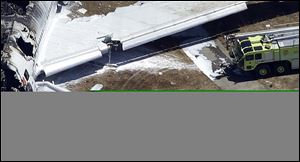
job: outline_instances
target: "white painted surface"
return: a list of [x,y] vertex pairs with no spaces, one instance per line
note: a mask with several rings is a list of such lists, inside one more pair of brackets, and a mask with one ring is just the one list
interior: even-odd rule
[[48,76],[49,76],[57,73],[64,70],[69,69],[76,66],[89,61],[102,57],[102,53],[97,49],[99,48],[95,48],[93,49],[87,50],[83,52],[78,52],[78,54],[76,55],[72,55],[69,57],[67,57],[55,60],[55,63],[54,61],[45,63],[43,66],[44,71],[47,77]]
[[198,1],[186,2],[174,1],[172,2],[153,2],[153,6],[149,6],[149,12],[151,15],[145,19],[143,13],[141,16],[131,17],[135,20],[136,19],[140,22],[145,22],[145,24],[150,24],[146,21],[156,22],[154,21],[161,20],[156,23],[152,23],[148,26],[143,24],[143,27],[137,32],[128,31],[134,34],[119,36],[121,41],[123,45],[123,50],[125,50],[156,40],[160,38],[174,34],[197,26],[206,23],[210,21],[216,20],[221,18],[247,9],[246,3],[239,1],[240,2],[220,1]]
[[[107,35],[112,35],[112,40],[120,40],[123,44],[123,49],[126,50],[157,39],[188,29],[206,22],[214,20],[247,9],[246,4],[242,1],[152,1],[150,2],[139,3],[127,7],[117,8],[115,12],[110,13],[106,16],[100,15],[96,15],[88,17],[77,18],[73,20],[66,16],[70,11],[63,9],[52,21],[52,25],[48,30],[40,45],[40,49],[37,55],[36,63],[37,63],[36,71],[44,70],[48,76],[87,62],[97,58],[93,55],[86,52],[98,48],[99,42],[96,38]],[[86,55],[77,60],[73,57],[81,54]],[[98,57],[103,56],[100,53]],[[103,50],[107,52],[107,48]],[[90,51],[94,53],[96,51]]]

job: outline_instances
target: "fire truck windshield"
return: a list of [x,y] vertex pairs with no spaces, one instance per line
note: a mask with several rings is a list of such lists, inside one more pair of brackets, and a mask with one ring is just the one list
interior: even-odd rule
[[234,51],[233,51],[236,58],[236,60],[240,60],[243,56],[243,53],[242,53],[240,44],[239,44],[236,40],[235,45]]

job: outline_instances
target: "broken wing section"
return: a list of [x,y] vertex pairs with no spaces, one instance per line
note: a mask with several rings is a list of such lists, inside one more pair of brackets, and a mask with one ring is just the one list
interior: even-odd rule
[[[156,15],[158,13],[153,10],[153,18],[145,19],[155,21],[155,17],[159,17],[161,16],[166,17],[170,17],[175,14],[179,18],[170,20],[167,22],[154,26],[150,26],[136,33],[127,35],[120,39],[120,41],[122,44],[123,50],[125,50],[136,47],[143,44],[180,32],[198,26],[202,24],[222,18],[242,11],[247,9],[247,6],[245,2],[238,1],[234,2],[226,1],[202,1],[198,2],[190,2],[194,5],[189,5],[184,3],[174,2],[168,2],[174,5],[168,5],[158,6],[163,10],[166,6],[165,13]],[[140,23],[143,19],[143,17],[140,17],[136,20]],[[145,24],[151,24],[151,22],[145,22]],[[188,6],[185,8],[181,6]],[[199,6],[203,6],[200,9]],[[163,3],[168,3],[167,1]]]
[[41,41],[37,55],[35,69],[36,73],[44,73],[46,77],[101,57],[109,52],[110,46],[114,46],[119,50],[127,50],[152,41],[189,29],[207,22],[215,20],[247,9],[246,1],[150,1],[148,2],[139,2],[134,5],[125,7],[117,8],[116,11],[105,16],[101,15],[97,15],[72,19],[66,15],[71,14],[70,10],[65,9],[53,19],[51,27],[49,28]]

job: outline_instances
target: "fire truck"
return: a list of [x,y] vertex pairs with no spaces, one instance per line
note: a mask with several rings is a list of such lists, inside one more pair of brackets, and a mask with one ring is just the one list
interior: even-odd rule
[[295,26],[293,27],[289,27],[259,31],[247,33],[233,34],[225,36],[227,47],[229,54],[233,61],[233,65],[243,71],[250,72],[256,72],[254,73],[261,77],[266,77],[272,75],[279,75],[286,74],[295,69],[299,69],[299,26]]

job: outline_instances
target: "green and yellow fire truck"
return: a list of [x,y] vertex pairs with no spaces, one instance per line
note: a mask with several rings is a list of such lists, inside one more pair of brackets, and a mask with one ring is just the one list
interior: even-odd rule
[[229,52],[230,57],[233,58],[233,64],[240,69],[247,72],[254,72],[260,76],[268,76],[272,74],[280,75],[288,73],[294,69],[299,69],[299,26],[295,27],[292,27],[276,29],[260,31],[256,32],[232,35],[225,37],[228,46]]

